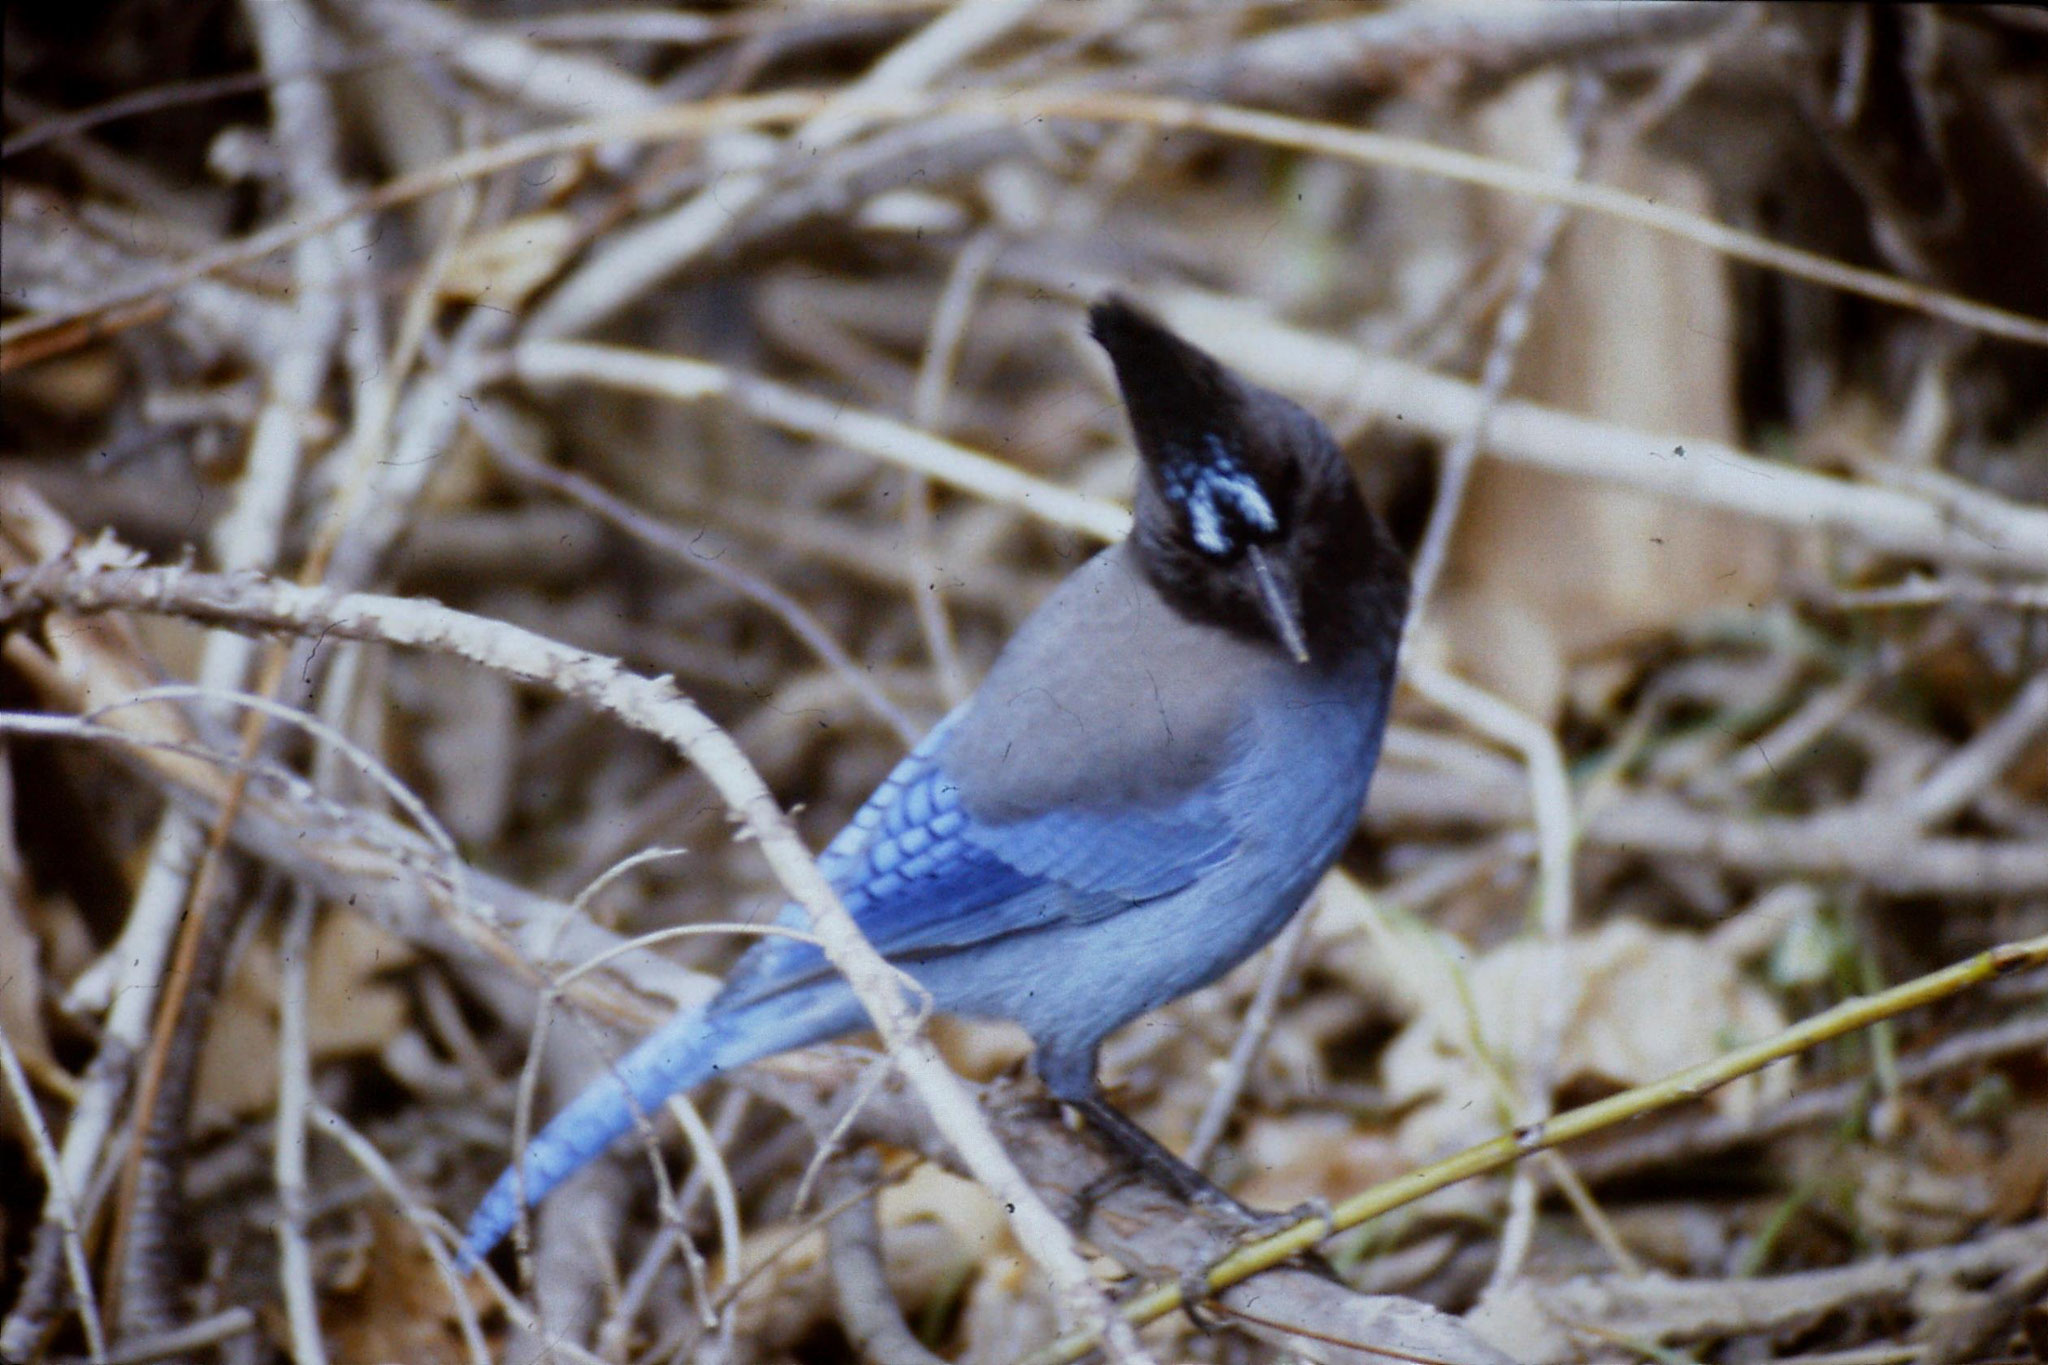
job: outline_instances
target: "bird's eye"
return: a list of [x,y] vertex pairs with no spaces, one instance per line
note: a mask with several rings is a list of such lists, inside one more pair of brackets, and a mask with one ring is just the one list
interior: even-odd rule
[[1221,437],[1209,433],[1198,451],[1182,452],[1186,457],[1167,462],[1163,478],[1165,496],[1185,512],[1191,537],[1197,548],[1213,558],[1230,558],[1241,552],[1248,538],[1263,539],[1279,531],[1279,521],[1263,488],[1235,457]]

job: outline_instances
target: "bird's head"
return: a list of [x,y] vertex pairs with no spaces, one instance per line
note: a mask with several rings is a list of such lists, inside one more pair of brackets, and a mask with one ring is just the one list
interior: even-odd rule
[[1132,540],[1145,574],[1175,608],[1188,617],[1268,641],[1300,663],[1330,664],[1361,645],[1379,643],[1390,613],[1396,635],[1405,604],[1406,572],[1398,552],[1369,510],[1327,427],[1295,403],[1248,382],[1126,300],[1112,295],[1090,308],[1090,332],[1113,362],[1141,457]]

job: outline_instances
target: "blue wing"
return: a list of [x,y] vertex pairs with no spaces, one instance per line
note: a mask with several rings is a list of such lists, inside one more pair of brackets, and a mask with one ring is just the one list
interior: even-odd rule
[[[1238,836],[1213,793],[1201,790],[1165,806],[1101,810],[1072,805],[1001,823],[978,820],[966,810],[960,785],[945,772],[940,758],[958,710],[903,759],[820,856],[820,868],[882,956],[902,960],[957,949],[1059,921],[1085,922],[1179,889],[1228,856]],[[735,972],[720,1004],[740,1005],[822,975],[828,970],[821,951],[809,944],[774,938],[753,949]],[[794,928],[806,923],[801,907],[790,905],[778,919]]]

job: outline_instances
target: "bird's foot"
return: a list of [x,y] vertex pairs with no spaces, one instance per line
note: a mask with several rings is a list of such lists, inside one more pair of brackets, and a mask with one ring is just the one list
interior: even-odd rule
[[1314,1197],[1286,1210],[1265,1212],[1257,1212],[1238,1206],[1245,1213],[1247,1220],[1239,1237],[1240,1245],[1254,1244],[1288,1231],[1300,1224],[1313,1221],[1322,1224],[1317,1241],[1334,1234],[1335,1229],[1333,1209],[1328,1201],[1320,1197]]
[[[1208,1189],[1227,1203],[1228,1209],[1217,1209],[1234,1228],[1232,1251],[1259,1243],[1311,1220],[1321,1222],[1324,1237],[1334,1231],[1334,1215],[1327,1199],[1313,1198],[1284,1211],[1256,1212],[1213,1186]],[[1176,1277],[1181,1296],[1181,1310],[1195,1328],[1206,1333],[1216,1329],[1215,1317],[1201,1308],[1215,1293],[1208,1280],[1215,1263],[1182,1267]],[[1290,1257],[1306,1268],[1334,1280],[1340,1278],[1314,1249],[1305,1249]],[[1194,1202],[1211,1203],[1209,1199],[1197,1195]]]
[[1116,1192],[1140,1178],[1140,1173],[1130,1168],[1118,1168],[1109,1171],[1089,1181],[1071,1196],[1071,1213],[1066,1220],[1071,1228],[1083,1228],[1098,1206]]
[[1208,1279],[1209,1267],[1205,1265],[1183,1267],[1177,1276],[1181,1312],[1196,1330],[1205,1334],[1214,1331],[1217,1325],[1213,1317],[1204,1311],[1201,1306],[1206,1303],[1212,1292]]

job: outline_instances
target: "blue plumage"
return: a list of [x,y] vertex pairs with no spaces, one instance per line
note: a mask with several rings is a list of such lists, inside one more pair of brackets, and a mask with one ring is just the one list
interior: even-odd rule
[[[1364,799],[1385,721],[1405,595],[1405,570],[1321,425],[1292,403],[1247,384],[1128,305],[1111,300],[1092,311],[1093,331],[1114,359],[1143,458],[1132,539],[1099,554],[1065,582],[1013,638],[979,691],[906,756],[821,856],[820,867],[878,951],[917,977],[941,1010],[1017,1021],[1035,1040],[1034,1065],[1050,1089],[1126,1141],[1149,1142],[1099,1099],[1095,1052],[1113,1029],[1218,977],[1277,933],[1340,851]],[[815,946],[771,937],[748,951],[709,1006],[671,1021],[557,1115],[522,1155],[525,1199],[536,1201],[673,1095],[729,1068],[863,1027],[865,1016]],[[464,1258],[484,1255],[515,1221],[521,1189],[510,1170],[489,1191],[466,1232]]]

